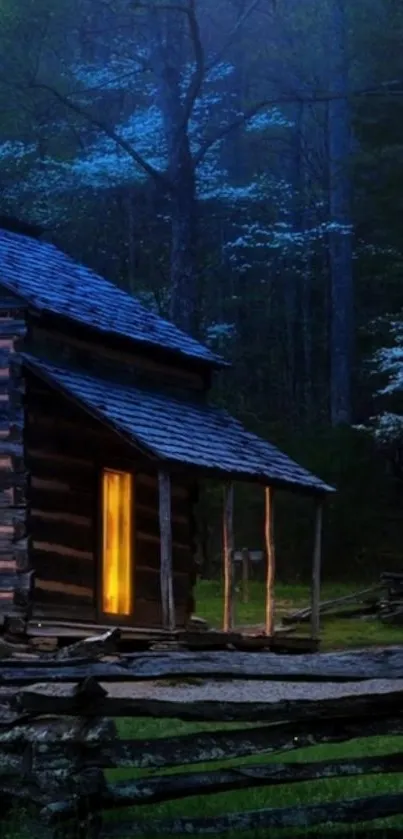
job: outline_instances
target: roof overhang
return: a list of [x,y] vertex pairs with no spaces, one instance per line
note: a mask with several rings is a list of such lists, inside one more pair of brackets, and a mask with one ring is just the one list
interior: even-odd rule
[[[238,421],[216,408],[204,404],[179,400],[171,395],[142,390],[129,383],[124,384],[94,376],[91,372],[63,367],[23,353],[23,363],[28,369],[87,413],[113,431],[140,455],[172,472],[185,472],[209,478],[250,482],[307,495],[323,497],[335,490],[301,467],[277,449],[244,429]],[[270,468],[270,457],[274,461]],[[171,418],[176,411],[177,418]]]

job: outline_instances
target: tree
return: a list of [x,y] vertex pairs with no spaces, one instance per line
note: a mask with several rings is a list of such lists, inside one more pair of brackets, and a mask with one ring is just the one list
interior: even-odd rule
[[329,222],[330,310],[330,413],[332,425],[347,424],[351,423],[351,386],[352,364],[353,316],[352,229],[350,192],[351,188],[351,120],[349,94],[350,90],[348,60],[347,25],[345,0],[332,0],[330,14],[329,93],[334,97],[329,99],[328,108],[329,199]]
[[[132,76],[135,68],[155,89],[155,112],[161,120],[163,141],[162,150],[167,163],[162,169],[154,165],[118,127],[97,114],[97,108],[89,108],[85,101],[88,93],[83,84],[78,84],[79,74],[75,74],[76,84],[69,90],[68,85],[56,87],[41,72],[31,83],[31,89],[49,94],[60,105],[102,133],[130,158],[133,164],[151,178],[161,195],[168,200],[171,226],[170,267],[170,313],[173,320],[188,331],[196,331],[198,274],[196,254],[198,241],[197,170],[205,160],[210,150],[216,148],[222,138],[239,129],[258,112],[268,106],[268,101],[257,101],[229,122],[212,124],[210,119],[206,119],[196,143],[192,144],[191,125],[197,104],[203,100],[203,91],[213,70],[221,64],[223,55],[230,47],[247,20],[259,10],[260,0],[252,0],[246,9],[231,16],[226,9],[229,24],[220,49],[212,55],[203,42],[203,26],[196,0],[163,3],[155,1],[146,3],[137,2],[129,8],[123,2],[123,10],[130,22],[137,39],[137,51],[134,59],[115,50],[114,67],[131,64],[128,74]],[[99,69],[105,73],[109,63],[103,55]],[[116,11],[122,13],[121,5]],[[229,3],[229,12],[234,11]]]

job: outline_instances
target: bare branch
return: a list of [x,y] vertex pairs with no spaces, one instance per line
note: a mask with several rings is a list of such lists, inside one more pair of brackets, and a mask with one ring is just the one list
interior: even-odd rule
[[204,51],[201,39],[199,24],[197,18],[195,6],[195,0],[189,0],[189,6],[187,12],[191,40],[194,53],[196,66],[187,90],[184,105],[184,111],[181,129],[186,129],[192,112],[195,101],[204,81],[205,73]]
[[56,98],[64,106],[81,117],[92,125],[98,128],[108,137],[115,142],[118,147],[125,151],[132,160],[139,166],[158,184],[169,191],[172,191],[172,185],[168,177],[150,164],[134,149],[132,145],[111,128],[104,122],[89,114],[86,110],[56,89],[45,83],[36,82],[31,85],[32,88],[46,91]]
[[395,84],[395,89],[382,85],[377,88],[365,88],[350,91],[347,95],[343,92],[338,93],[316,92],[309,95],[304,93],[299,96],[295,94],[263,100],[241,114],[231,122],[224,126],[213,135],[205,140],[195,156],[195,166],[199,165],[211,147],[235,130],[246,124],[258,113],[266,108],[277,106],[301,103],[313,105],[343,99],[357,97],[381,97],[389,95],[403,96],[403,81]]
[[232,43],[239,30],[250,16],[257,8],[262,0],[252,0],[252,1],[243,13],[238,19],[236,23],[230,32],[225,42],[219,51],[217,52],[212,60],[206,68],[206,74],[219,64],[228,49]]

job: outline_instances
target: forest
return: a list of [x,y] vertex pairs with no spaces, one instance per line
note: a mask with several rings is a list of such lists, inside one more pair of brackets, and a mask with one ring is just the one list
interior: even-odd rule
[[[401,129],[403,114],[403,5],[392,0],[219,0],[57,0],[0,0],[0,215],[12,215],[45,229],[47,238],[222,354],[232,365],[214,384],[214,399],[338,489],[326,510],[324,575],[328,578],[362,578],[401,567],[403,484],[403,334],[402,289],[403,249],[401,227],[403,156]],[[279,499],[277,514],[279,578],[297,580],[309,575],[313,517],[308,503],[287,497]],[[243,485],[237,493],[237,547],[261,548],[262,493]],[[214,572],[221,497],[218,487],[207,486],[200,507],[203,571]]]

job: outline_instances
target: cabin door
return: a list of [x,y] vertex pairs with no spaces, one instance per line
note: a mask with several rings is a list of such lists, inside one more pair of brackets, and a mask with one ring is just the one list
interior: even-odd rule
[[134,588],[134,573],[135,569],[134,556],[134,479],[132,473],[105,469],[102,474],[102,563],[100,602],[100,610],[104,616],[111,618],[115,617],[127,620],[133,615]]

